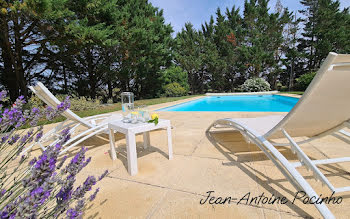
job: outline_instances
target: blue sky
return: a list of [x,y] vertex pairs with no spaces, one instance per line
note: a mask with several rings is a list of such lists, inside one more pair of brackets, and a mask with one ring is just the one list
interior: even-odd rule
[[[171,23],[175,32],[181,31],[181,30],[185,23],[190,21],[196,28],[200,28],[202,23],[209,20],[211,15],[215,15],[217,7],[219,7],[224,10],[227,7],[231,9],[233,5],[239,6],[241,10],[243,10],[244,0],[149,0],[155,6],[164,9],[164,15],[166,23]],[[302,7],[298,0],[281,0],[281,2],[284,7],[288,7],[291,11],[295,11],[301,9]],[[348,7],[350,6],[350,0],[341,0],[341,8]],[[273,10],[275,6],[277,0],[270,0],[269,7]]]

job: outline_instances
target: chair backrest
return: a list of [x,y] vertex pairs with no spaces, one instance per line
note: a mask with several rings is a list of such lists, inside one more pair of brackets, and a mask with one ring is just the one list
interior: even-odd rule
[[[44,85],[40,82],[39,82],[35,85],[37,86],[30,86],[29,88],[44,102],[49,106],[53,107],[51,108],[55,108],[61,103]],[[80,123],[85,126],[89,128],[95,127],[94,126],[94,125],[86,121],[77,115],[69,109],[68,109],[62,113],[63,116],[73,121]]]
[[308,88],[295,106],[277,125],[263,136],[267,138],[277,138],[282,137],[281,128],[287,131],[289,135],[293,137],[302,136],[306,136],[311,137],[319,135],[328,131],[334,128],[340,127],[343,123],[350,119],[350,54],[338,54],[331,52],[324,61]]

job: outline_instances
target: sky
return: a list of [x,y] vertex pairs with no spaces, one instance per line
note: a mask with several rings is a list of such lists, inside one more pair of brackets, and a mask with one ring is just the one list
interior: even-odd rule
[[[224,13],[227,7],[231,9],[234,4],[236,7],[240,7],[241,11],[243,10],[244,6],[244,0],[149,0],[153,5],[159,8],[164,10],[165,23],[170,23],[173,27],[175,34],[180,31],[186,22],[191,22],[197,30],[205,21],[209,21],[211,15],[215,16],[216,9],[220,7]],[[284,7],[288,7],[290,11],[297,11],[303,7],[298,0],[281,0],[281,2]],[[342,10],[345,7],[350,7],[350,0],[340,0]],[[277,0],[270,0],[269,5],[271,10],[274,10],[275,6]]]

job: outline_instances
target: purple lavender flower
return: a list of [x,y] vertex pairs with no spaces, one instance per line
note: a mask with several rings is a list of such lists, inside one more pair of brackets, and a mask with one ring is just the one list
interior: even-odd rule
[[73,195],[76,199],[84,197],[87,192],[91,190],[92,186],[96,184],[96,178],[93,176],[89,176],[85,181],[82,186],[79,186],[73,193]]
[[98,187],[93,194],[89,197],[89,200],[92,201],[96,198],[96,196],[100,189]]
[[67,110],[70,106],[69,96],[67,96],[64,101],[63,101],[58,105],[57,106],[57,110],[59,111],[63,111]]
[[91,161],[91,157],[89,157],[84,163],[82,167],[83,168],[88,165]]
[[70,107],[70,104],[69,97],[66,97],[66,99],[64,101],[57,105],[56,110],[49,106],[45,109],[45,113],[46,117],[48,120],[52,120],[52,119],[66,110]]
[[82,214],[82,211],[85,205],[85,199],[81,199],[81,201],[80,199],[74,209],[72,208],[70,208],[67,212],[67,217],[71,219],[81,218]]
[[26,158],[26,156],[24,155],[22,155],[20,161],[21,164]]
[[62,182],[62,186],[60,190],[56,196],[57,203],[62,206],[66,203],[68,202],[71,197],[73,188],[73,185],[75,181],[75,177],[73,175],[69,175],[66,180]]
[[17,140],[21,137],[17,134],[16,134],[12,136],[11,136],[10,140],[7,142],[11,145],[12,145],[17,142]]
[[2,137],[1,139],[1,143],[2,145],[5,141],[6,143],[6,141],[9,137],[9,135],[6,135]]
[[36,168],[40,168],[45,167],[47,169],[48,167],[51,173],[55,168],[56,164],[56,161],[57,157],[53,157],[49,158],[50,157],[46,154],[44,154],[40,156],[38,161],[36,162],[35,167]]
[[54,174],[55,169],[58,155],[60,150],[60,147],[56,146],[49,146],[45,151],[44,150],[42,156],[41,154],[37,160],[35,159],[30,162],[34,167],[35,168],[32,168],[29,176],[23,180],[23,186],[26,187],[36,187],[36,186],[41,184],[50,179]]
[[60,169],[61,168],[68,157],[66,156],[65,155],[57,166],[56,169]]
[[46,119],[50,120],[50,121],[56,116],[56,112],[55,111],[51,106],[47,106],[45,110]]
[[60,134],[61,134],[60,140],[61,139],[60,143],[63,144],[69,140],[71,136],[70,132],[70,128],[68,126],[66,129],[62,130]]
[[42,115],[39,108],[34,107],[34,109],[33,107],[29,116],[30,120],[31,120],[30,123],[31,126],[36,126],[39,120],[42,116]]
[[76,211],[74,210],[76,209],[71,208],[67,210],[67,216],[68,218],[73,219],[77,218],[79,215],[80,214]]
[[37,188],[30,192],[30,198],[33,199],[38,199],[38,202],[41,204],[43,204],[50,195],[51,191],[44,190],[42,187],[37,187]]
[[34,165],[37,161],[37,158],[33,158],[29,163],[30,166]]
[[39,131],[36,136],[35,138],[35,142],[38,142],[43,135],[43,131]]
[[5,109],[2,115],[1,130],[2,131],[6,130],[9,127],[15,125],[16,129],[17,128],[24,124],[26,119],[25,118],[21,109],[15,106],[10,109]]
[[80,172],[83,167],[85,167],[85,153],[87,150],[84,146],[74,157],[70,162],[70,164],[66,166],[67,167],[62,170],[63,173],[68,173],[71,175],[75,175]]
[[[82,185],[74,189],[77,174],[86,166],[91,162],[91,157],[86,159],[85,154],[87,150],[84,146],[74,157],[66,167],[62,168],[68,156],[64,157],[57,163],[61,145],[70,139],[70,129],[68,128],[61,131],[60,143],[49,147],[37,158],[32,159],[29,163],[29,168],[22,168],[29,172],[23,175],[24,179],[16,179],[21,180],[24,190],[20,193],[9,190],[0,190],[0,198],[3,200],[9,200],[0,211],[0,218],[32,218],[57,216],[61,216],[65,213],[69,218],[81,218],[85,203],[85,196],[92,188],[96,183],[107,175],[108,171],[104,172],[97,180],[94,176],[89,176]],[[34,128],[20,136],[15,133],[16,129],[28,122],[32,126],[36,126],[41,117],[45,116],[50,120],[69,108],[70,104],[68,97],[54,108],[48,107],[43,111],[35,107],[30,110],[22,110],[25,103],[24,96],[20,96],[10,109],[5,109],[0,115],[0,132],[11,132],[0,139],[2,145],[5,143],[16,144],[20,147],[13,147],[18,153],[23,149],[25,144],[33,140],[38,141],[42,138],[43,134],[42,127],[38,128],[37,132],[34,136]],[[56,197],[56,205],[52,212],[47,212],[47,200],[51,197]],[[99,191],[98,187],[88,200],[93,201]],[[20,164],[26,160],[26,156],[22,156],[18,157],[19,153],[15,158],[20,158]],[[6,96],[6,92],[0,92],[0,102]],[[77,204],[74,208],[70,207],[70,203],[75,203],[77,200]],[[38,211],[38,207],[44,205],[43,211]],[[56,172],[59,168],[62,174],[58,175]],[[55,187],[58,187],[56,191]]]
[[104,170],[106,171],[98,178],[98,181],[102,180],[108,173],[108,170]]
[[87,178],[83,184],[83,185],[86,190],[86,191],[90,191],[93,185],[97,184],[95,183],[97,182],[95,177],[94,176],[91,176],[87,177]]
[[21,140],[20,140],[22,144],[26,143],[27,140],[30,139],[31,135],[32,137],[33,131],[32,129],[28,131],[25,135],[21,137]]

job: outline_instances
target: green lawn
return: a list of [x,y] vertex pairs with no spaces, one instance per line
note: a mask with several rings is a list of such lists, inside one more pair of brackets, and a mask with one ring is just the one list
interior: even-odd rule
[[[121,103],[114,103],[116,104],[106,105],[102,105],[99,108],[91,110],[75,111],[75,113],[81,117],[85,117],[90,116],[107,113],[116,111],[121,110]],[[150,99],[136,100],[135,103],[135,107],[143,105],[148,105],[146,106],[152,105],[175,101],[195,97],[201,95],[188,95],[190,96],[174,97],[165,97]],[[66,117],[60,116],[51,121],[45,120],[39,121],[38,125],[43,125],[64,121]],[[28,126],[24,127],[24,128],[28,128],[30,126],[26,127]]]
[[288,92],[281,92],[279,93],[292,94],[302,95],[305,93],[302,91],[290,91]]

